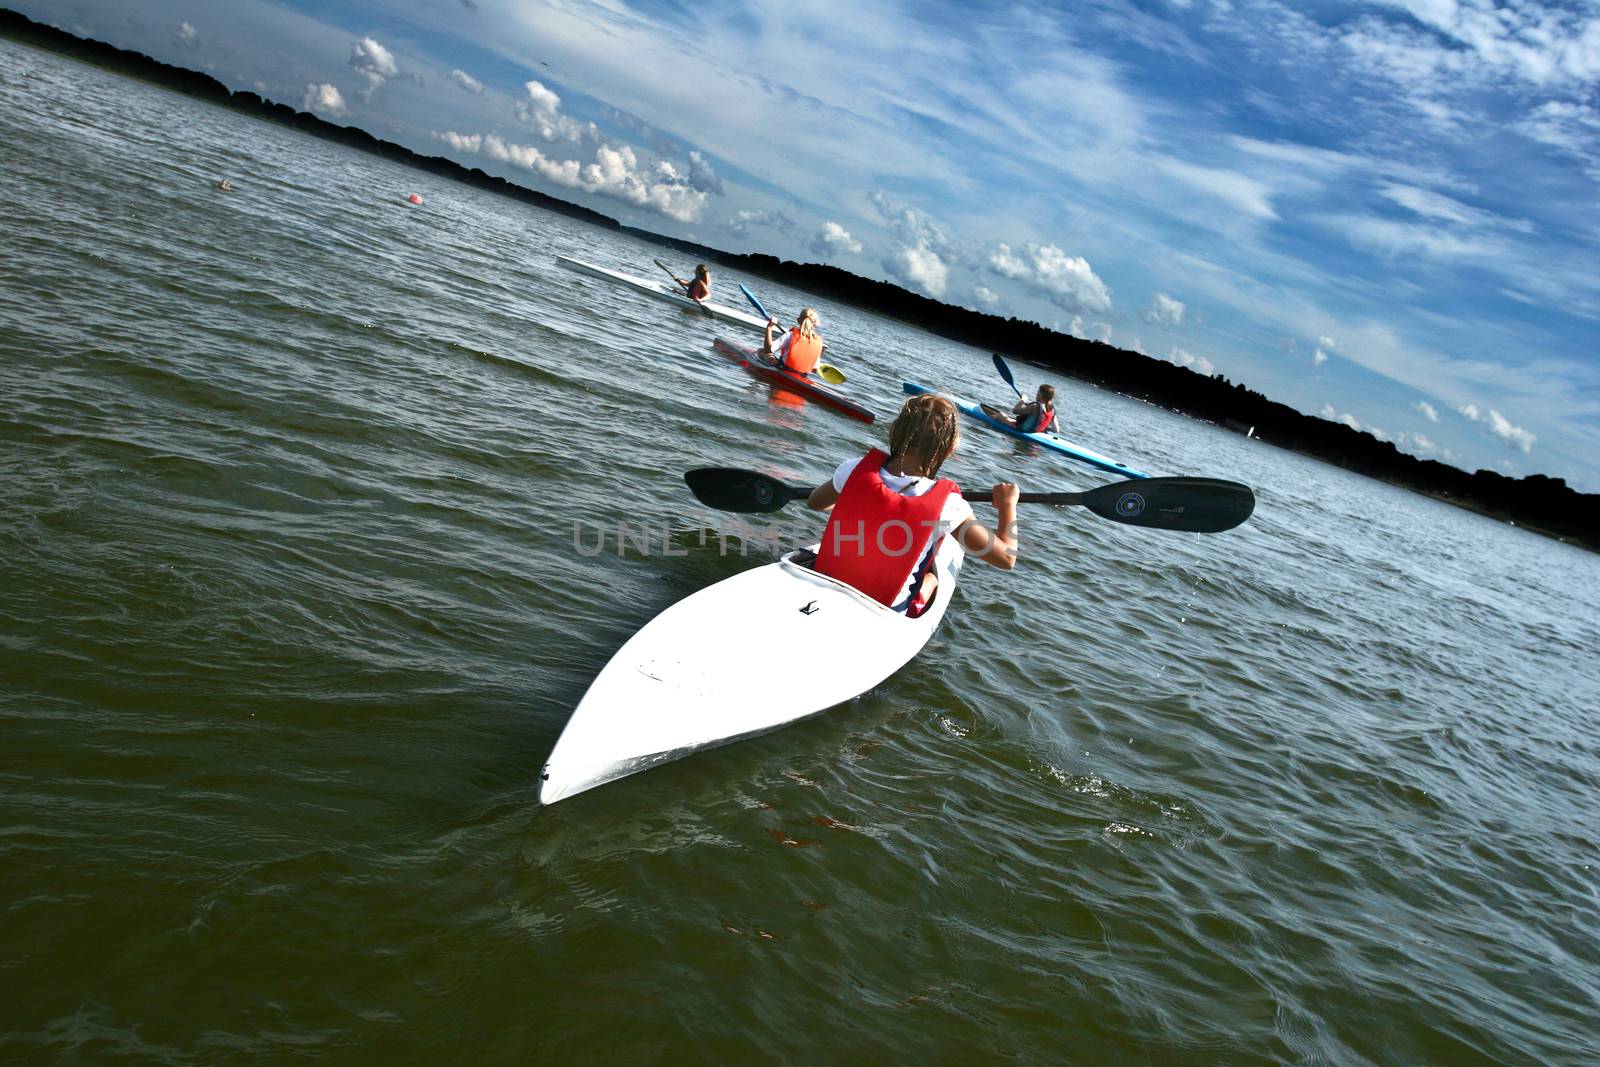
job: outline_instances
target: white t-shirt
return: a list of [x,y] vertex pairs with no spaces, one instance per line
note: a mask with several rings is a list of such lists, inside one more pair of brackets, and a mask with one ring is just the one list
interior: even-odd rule
[[[895,611],[904,611],[909,604],[913,591],[914,581],[938,547],[942,538],[976,516],[970,505],[961,494],[953,492],[945,499],[938,522],[925,550],[913,568],[905,590],[892,606]],[[914,497],[926,494],[936,486],[936,479],[917,476],[894,475],[881,466],[878,473],[887,487],[900,494]],[[833,476],[832,483],[836,491],[842,492],[846,482],[860,461],[859,457],[840,463]]]

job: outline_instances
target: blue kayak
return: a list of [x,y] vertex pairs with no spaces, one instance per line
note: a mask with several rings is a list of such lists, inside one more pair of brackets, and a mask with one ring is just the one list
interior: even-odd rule
[[[1146,472],[1135,469],[1063,438],[1047,434],[1029,433],[1018,430],[986,414],[980,406],[946,393],[962,412],[971,418],[995,430],[1057,452],[1087,464],[1132,478],[1146,478],[1151,476]],[[912,382],[903,382],[904,393],[915,395],[940,391]]]

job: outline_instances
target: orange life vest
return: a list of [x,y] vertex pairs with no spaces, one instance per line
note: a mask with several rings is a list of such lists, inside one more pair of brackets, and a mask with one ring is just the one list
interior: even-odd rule
[[785,359],[786,368],[798,374],[808,374],[819,364],[823,348],[823,342],[820,336],[804,336],[796,326],[790,330],[790,337]]
[[839,495],[825,529],[814,566],[818,572],[850,585],[883,605],[891,607],[904,596],[913,574],[932,538],[949,495],[960,490],[951,479],[939,479],[932,490],[920,496],[905,496],[886,485],[879,470],[888,455],[875,448],[857,463]]

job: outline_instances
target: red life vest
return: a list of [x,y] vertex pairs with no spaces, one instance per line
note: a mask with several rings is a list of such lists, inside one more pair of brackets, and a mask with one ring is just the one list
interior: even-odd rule
[[705,300],[709,294],[709,286],[703,281],[697,279],[692,282],[687,291],[689,298],[697,300]]
[[950,493],[960,491],[953,481],[939,478],[932,490],[920,496],[901,495],[886,484],[879,470],[888,455],[875,448],[858,462],[841,491],[824,532],[814,566],[817,571],[849,585],[890,608],[904,595],[916,566],[930,542]]
[[790,330],[790,337],[785,359],[785,366],[794,373],[808,374],[818,365],[823,349],[823,342],[820,336],[804,336],[797,327]]
[[1055,413],[1053,408],[1046,408],[1041,405],[1038,419],[1038,423],[1031,432],[1043,434],[1047,432],[1055,422]]

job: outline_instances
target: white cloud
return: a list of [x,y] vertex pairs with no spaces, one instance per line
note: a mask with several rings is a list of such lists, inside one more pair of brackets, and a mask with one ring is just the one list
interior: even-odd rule
[[1189,188],[1218,199],[1241,215],[1258,220],[1273,220],[1278,217],[1270,202],[1270,187],[1255,178],[1232,171],[1197,165],[1168,158],[1158,158],[1153,161],[1157,168]]
[[750,239],[752,227],[758,226],[770,228],[792,237],[800,236],[803,228],[783,210],[773,211],[740,209],[726,223],[730,232],[742,239]]
[[1075,337],[1081,338],[1085,338],[1084,327],[1084,322],[1081,315],[1074,315],[1067,326],[1067,333]]
[[1433,423],[1438,423],[1439,419],[1437,409],[1432,405],[1425,401],[1418,401],[1416,407],[1427,420]]
[[1504,252],[1499,244],[1482,236],[1452,232],[1431,223],[1409,223],[1369,216],[1340,215],[1324,217],[1321,221],[1332,230],[1344,234],[1355,246],[1384,255],[1413,254],[1440,260],[1494,260]]
[[1068,256],[1062,249],[1054,245],[1029,244],[1018,252],[1002,242],[989,255],[987,267],[1002,276],[1023,282],[1066,310],[1079,310],[1104,313],[1112,309],[1111,291],[1094,272],[1085,258]]
[[1328,357],[1325,351],[1319,347],[1314,352],[1312,359],[1313,367],[1319,367],[1327,361]]
[[1324,335],[1317,338],[1317,344],[1324,349],[1329,349],[1336,348],[1337,344],[1333,338]]
[[496,134],[462,135],[448,131],[434,136],[459,152],[473,154],[481,152],[492,159],[527,169],[558,185],[578,189],[657,212],[678,222],[698,222],[708,195],[692,187],[669,163],[661,160],[650,166],[643,165],[631,146],[600,144],[595,150],[595,161],[586,163],[573,159],[564,160],[549,157],[536,147],[507,142]]
[[1436,445],[1427,437],[1420,433],[1413,433],[1410,438],[1413,445],[1424,454],[1431,453],[1436,450]]
[[937,298],[943,296],[948,280],[948,264],[925,242],[920,241],[914,245],[902,246],[884,262],[885,269],[923,290],[927,295]]
[[467,135],[461,135],[454,132],[446,132],[435,136],[457,151],[462,153],[475,154],[482,150],[483,138],[480,134]]
[[1203,375],[1210,376],[1214,373],[1215,368],[1211,361],[1204,357],[1197,357],[1185,350],[1174,345],[1169,352],[1168,360],[1176,365],[1189,368]]
[[844,253],[859,254],[863,249],[861,242],[852,237],[848,230],[835,221],[825,221],[814,237],[811,247],[820,255]]
[[180,41],[187,45],[194,43],[198,36],[198,32],[194,26],[186,21],[182,21],[179,25],[176,32]]
[[1404,10],[1424,26],[1447,38],[1448,44],[1404,26],[1364,26],[1363,33],[1408,56],[1414,68],[1444,74],[1486,68],[1485,72],[1518,78],[1541,88],[1569,83],[1587,84],[1600,77],[1600,18],[1584,11],[1548,6],[1533,0],[1512,4],[1493,4],[1478,0],[1386,0],[1389,5]]
[[976,299],[986,307],[993,307],[998,304],[1000,298],[997,293],[982,285],[975,287],[974,294]]
[[1153,323],[1176,326],[1182,323],[1185,310],[1185,304],[1160,291],[1153,294],[1151,307],[1144,312],[1144,318]]
[[1510,422],[1496,410],[1490,409],[1488,414],[1491,432],[1511,446],[1526,454],[1530,452],[1536,439],[1534,434]]
[[369,97],[385,80],[398,75],[398,67],[390,51],[371,37],[362,37],[353,44],[348,63],[369,81],[365,96]]
[[303,110],[324,115],[343,115],[347,113],[347,107],[343,97],[337,87],[327,83],[308,85],[302,104]]
[[460,69],[452,69],[448,76],[451,81],[468,92],[480,96],[484,91],[484,86],[475,78]]
[[1482,418],[1480,411],[1475,404],[1468,403],[1462,405],[1457,408],[1458,413],[1472,421],[1478,421]]
[[1327,420],[1341,423],[1359,432],[1363,430],[1363,426],[1355,416],[1347,412],[1340,413],[1330,404],[1324,403],[1320,412],[1321,417]]
[[1099,340],[1103,343],[1110,344],[1113,336],[1113,329],[1111,325],[1101,320],[1091,324],[1091,331],[1093,335],[1093,339]]

